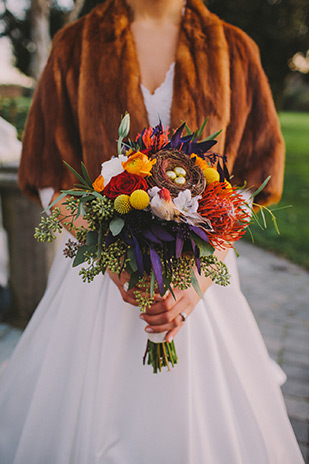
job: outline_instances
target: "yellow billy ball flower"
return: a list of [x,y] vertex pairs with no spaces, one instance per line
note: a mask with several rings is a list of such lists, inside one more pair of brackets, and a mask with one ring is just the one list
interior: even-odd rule
[[204,170],[203,173],[205,177],[207,185],[220,180],[220,176],[217,170],[209,167]]
[[231,184],[226,180],[224,182],[224,187],[225,187],[227,191],[232,191],[233,189]]
[[131,209],[130,199],[129,195],[123,194],[122,194],[115,198],[114,203],[114,207],[117,212],[121,214],[127,214],[132,208]]
[[138,190],[133,191],[130,196],[130,202],[132,207],[138,210],[142,210],[146,208],[149,204],[150,200],[148,195],[146,191],[140,189],[136,189]]

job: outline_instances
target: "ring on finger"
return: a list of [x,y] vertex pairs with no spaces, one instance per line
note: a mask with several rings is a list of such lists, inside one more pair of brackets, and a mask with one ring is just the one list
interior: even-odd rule
[[187,316],[184,312],[180,312],[179,315],[181,316],[182,320],[182,322],[185,322],[187,318]]
[[123,286],[124,291],[127,292],[129,288],[129,282],[125,282]]

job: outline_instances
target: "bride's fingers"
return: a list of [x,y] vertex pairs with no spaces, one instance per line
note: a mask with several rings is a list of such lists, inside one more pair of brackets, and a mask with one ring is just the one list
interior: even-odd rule
[[147,315],[152,315],[164,313],[171,310],[180,300],[181,296],[182,296],[181,291],[177,290],[173,292],[175,293],[176,301],[174,298],[170,293],[161,298],[162,299],[156,302],[149,308],[146,310]]
[[176,335],[179,331],[182,325],[178,325],[180,326],[177,326],[168,332],[165,338],[165,339],[168,343],[172,343],[171,342]]
[[135,306],[139,306],[136,300],[134,294],[133,296],[123,288],[123,286],[119,285],[121,286],[118,286],[120,292],[123,300],[126,302]]
[[169,332],[176,328],[179,330],[184,323],[183,320],[180,315],[177,315],[171,322],[167,324],[157,325],[153,325],[151,326],[149,325],[145,327],[145,331],[148,333],[154,333]]
[[187,300],[183,298],[178,303],[172,310],[164,312],[159,314],[151,315],[147,313],[142,313],[140,316],[141,319],[145,321],[148,325],[145,329],[147,331],[162,332],[168,330],[170,330],[176,326],[179,326],[183,322],[183,318],[180,315],[181,312],[186,311],[187,312],[192,310],[188,308]]

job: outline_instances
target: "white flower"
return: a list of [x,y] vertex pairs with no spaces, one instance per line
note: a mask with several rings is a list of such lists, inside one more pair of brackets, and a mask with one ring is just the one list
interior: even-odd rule
[[186,190],[179,192],[178,196],[172,200],[174,203],[179,210],[185,214],[188,213],[196,213],[199,205],[198,200],[201,199],[201,196],[197,196],[192,198],[190,190],[186,189]]
[[104,184],[105,186],[110,182],[111,178],[123,172],[124,170],[122,163],[123,162],[127,161],[127,156],[123,155],[119,155],[118,157],[114,157],[107,161],[103,163],[102,164],[101,175],[103,176],[104,180]]

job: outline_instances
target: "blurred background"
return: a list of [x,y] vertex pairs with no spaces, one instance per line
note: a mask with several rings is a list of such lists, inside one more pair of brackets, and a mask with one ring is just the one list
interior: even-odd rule
[[[99,2],[94,0],[0,0],[0,199],[1,203],[0,268],[0,300],[2,317],[10,317],[21,326],[25,324],[43,293],[52,253],[43,245],[34,243],[32,236],[33,228],[38,222],[40,207],[21,197],[16,184],[16,175],[25,121],[37,80],[47,60],[53,35],[58,29],[90,11]],[[307,205],[309,198],[309,12],[307,0],[256,0],[252,3],[245,0],[207,0],[207,7],[222,18],[246,31],[256,42],[260,48],[262,63],[270,83],[286,143],[286,160],[285,189],[281,202],[274,209],[280,228],[279,236],[271,223],[271,216],[267,217],[268,226],[265,232],[257,225],[252,228],[255,244],[273,251],[309,270],[309,239],[309,218]],[[20,278],[26,291],[20,290]],[[249,233],[246,240],[251,240]]]
[[[255,245],[250,247],[251,235],[247,233],[242,244],[236,246],[240,253],[239,266],[243,290],[251,306],[271,356],[283,367],[289,378],[283,389],[290,419],[305,458],[309,461],[309,349],[308,336],[309,328],[308,311],[309,289],[309,44],[309,0],[207,0],[207,6],[224,20],[241,28],[255,40],[260,49],[262,63],[269,80],[286,144],[286,163],[284,192],[280,203],[271,208],[278,220],[280,235],[275,230],[270,215],[266,215],[267,229],[260,215],[260,224],[251,228]],[[52,38],[57,30],[90,11],[99,1],[89,0],[0,0],[0,363],[8,358],[43,294],[54,250],[51,245],[37,243],[33,237],[34,229],[40,221],[41,207],[22,196],[17,187],[17,173],[24,127],[35,86],[48,57]]]

